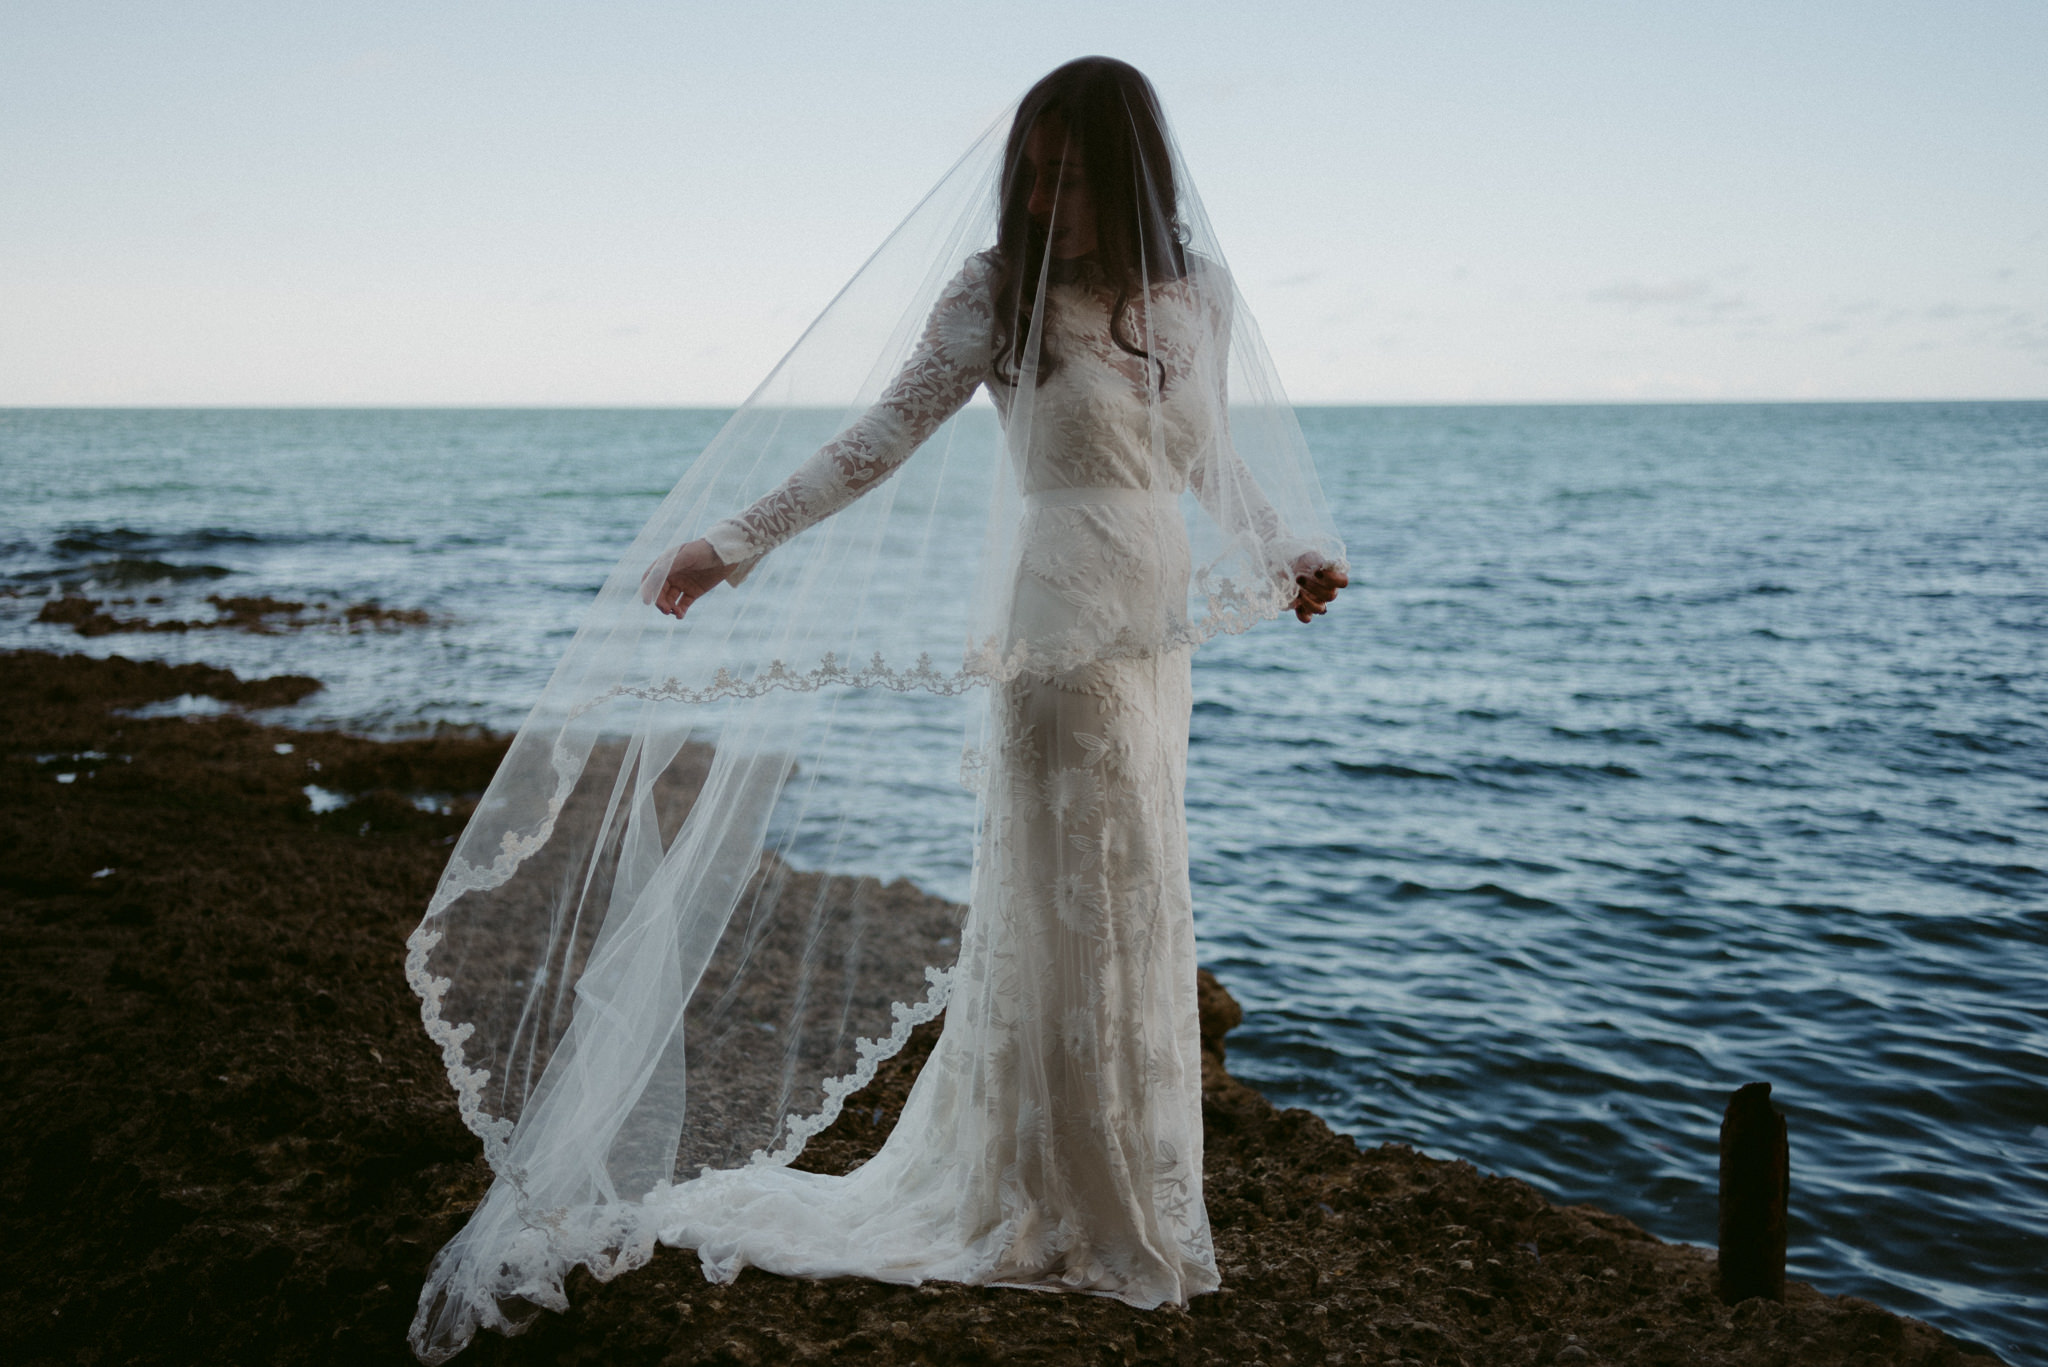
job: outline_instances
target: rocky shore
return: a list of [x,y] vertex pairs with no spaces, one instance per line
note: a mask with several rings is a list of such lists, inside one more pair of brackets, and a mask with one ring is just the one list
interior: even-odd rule
[[[0,656],[0,919],[10,952],[1,958],[0,1358],[11,1363],[410,1363],[404,1335],[425,1266],[484,1191],[489,1175],[455,1108],[401,972],[402,950],[455,835],[502,753],[502,740],[454,736],[387,744],[224,716],[150,716],[147,705],[194,694],[240,709],[285,707],[319,688],[311,678],[239,679],[224,670],[21,652]],[[1224,1038],[1240,1013],[1222,985],[1202,982],[1208,1203],[1226,1287],[1183,1310],[1138,1311],[1114,1301],[962,1287],[793,1282],[749,1271],[730,1287],[706,1285],[691,1255],[664,1252],[651,1267],[606,1285],[578,1276],[569,1315],[542,1315],[521,1338],[482,1337],[458,1362],[632,1364],[909,1363],[1552,1364],[1989,1364],[1995,1361],[1910,1318],[1795,1283],[1783,1302],[1718,1303],[1711,1250],[1664,1243],[1627,1221],[1588,1207],[1557,1207],[1528,1185],[1392,1145],[1362,1149],[1303,1110],[1278,1110],[1224,1070]],[[805,1166],[841,1171],[875,1150],[931,1042],[930,1026],[805,1154]]]

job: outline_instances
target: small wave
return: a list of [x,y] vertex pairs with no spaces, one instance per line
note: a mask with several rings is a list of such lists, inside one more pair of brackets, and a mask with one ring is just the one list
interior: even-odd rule
[[409,544],[413,538],[380,536],[364,532],[266,532],[224,527],[213,527],[167,532],[147,531],[126,527],[102,528],[75,525],[60,532],[50,543],[50,552],[61,559],[71,560],[91,556],[134,559],[209,552],[235,548],[290,547],[323,544]]
[[1720,735],[1749,740],[1760,740],[1768,738],[1781,738],[1788,733],[1771,728],[1756,726],[1740,721],[1706,721],[1689,723],[1690,729],[1708,734]]
[[1972,918],[1944,916],[1924,916],[1900,920],[1900,928],[1907,937],[1920,944],[1948,948],[1976,948],[1995,943],[2002,938],[1996,925]]
[[1408,768],[1400,765],[1381,763],[1363,763],[1338,760],[1333,762],[1339,771],[1350,775],[1364,777],[1380,777],[1457,782],[1455,775]]
[[1549,729],[1552,734],[1572,739],[1596,740],[1610,743],[1652,746],[1662,743],[1655,735],[1643,728],[1626,726],[1608,727],[1592,731],[1581,731],[1558,725],[1552,725]]
[[1531,778],[1553,776],[1575,779],[1617,778],[1636,779],[1643,777],[1640,771],[1626,765],[1612,762],[1598,765],[1519,759],[1510,756],[1469,766],[1468,773],[1477,776],[1474,781],[1487,782],[1486,776],[1527,777]]
[[1694,588],[1647,590],[1630,595],[1626,601],[1640,608],[1662,607],[1706,608],[1739,603],[1757,596],[1776,596],[1797,594],[1801,590],[1787,585],[1766,581],[1748,584],[1735,584],[1706,588]]
[[2014,737],[1998,735],[1989,736],[1968,732],[1935,729],[1928,732],[1934,739],[1975,752],[1987,754],[2004,754],[2027,748],[2027,742]]
[[155,583],[179,583],[228,577],[235,572],[226,567],[206,563],[192,564],[125,557],[111,560],[97,561],[81,567],[39,571],[19,576],[22,580],[39,580],[58,583],[67,587],[88,584],[109,588],[126,588]]
[[1947,829],[1931,826],[1922,826],[1923,831],[1963,844],[1976,845],[1990,844],[2011,846],[2019,844],[2019,838],[2009,833],[1979,828],[1957,829]]
[[147,554],[211,549],[223,546],[259,544],[270,539],[253,532],[222,528],[206,528],[177,533],[160,533],[141,531],[125,527],[109,528],[73,527],[59,535],[52,544],[52,551],[65,556]]
[[1552,503],[1602,503],[1644,501],[1655,501],[1659,495],[1651,490],[1629,484],[1587,489],[1557,489],[1545,496],[1544,501]]
[[1404,879],[1396,883],[1387,895],[1392,900],[1410,900],[1448,898],[1481,899],[1520,910],[1554,909],[1559,905],[1547,899],[1526,894],[1489,882],[1462,889],[1444,889]]
[[1557,865],[1536,860],[1507,857],[1468,857],[1460,861],[1467,866],[1479,868],[1504,868],[1541,874],[1558,874],[1564,872],[1563,868]]

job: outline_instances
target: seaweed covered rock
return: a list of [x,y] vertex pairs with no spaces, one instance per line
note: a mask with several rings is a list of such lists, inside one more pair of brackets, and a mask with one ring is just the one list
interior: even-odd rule
[[[502,754],[503,740],[458,737],[391,743],[279,728],[242,715],[135,718],[143,704],[194,694],[240,708],[281,707],[319,687],[309,678],[244,681],[225,670],[25,653],[0,656],[0,705],[11,719],[0,754],[0,922],[13,953],[0,958],[0,1346],[8,1363],[410,1363],[404,1337],[425,1267],[489,1185],[477,1144],[463,1128],[401,972],[404,946],[467,812]],[[1392,1145],[1361,1149],[1305,1111],[1276,1109],[1225,1070],[1224,1036],[1243,1014],[1221,984],[1201,981],[1207,1198],[1225,1287],[1183,1309],[1139,1311],[1114,1300],[962,1286],[789,1281],[750,1270],[729,1287],[706,1284],[692,1255],[663,1250],[650,1266],[606,1285],[577,1274],[567,1315],[542,1314],[520,1338],[481,1337],[460,1360],[481,1364],[1078,1363],[1800,1364],[1989,1364],[1924,1324],[1791,1282],[1784,1302],[1718,1303],[1711,1251],[1661,1242],[1627,1221],[1587,1207],[1557,1207],[1528,1185]],[[876,1151],[937,1032],[925,1026],[804,1153],[805,1166],[842,1172]],[[930,898],[902,883],[861,889],[912,911]],[[805,897],[853,882],[801,874]]]

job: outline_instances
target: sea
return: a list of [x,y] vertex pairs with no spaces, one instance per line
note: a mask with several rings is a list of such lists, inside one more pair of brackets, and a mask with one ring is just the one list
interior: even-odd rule
[[[1197,656],[1187,802],[1202,957],[1247,1008],[1230,1064],[1278,1103],[1307,1107],[1366,1145],[1399,1141],[1626,1215],[1665,1240],[1715,1242],[1718,1124],[1735,1087],[1765,1081],[1789,1125],[1791,1275],[1928,1320],[2015,1363],[2048,1364],[2048,403],[1308,408],[1299,417],[1351,555],[1353,585],[1313,627],[1283,622],[1207,644]],[[710,410],[122,410],[0,410],[0,645],[224,664],[246,675],[309,673],[328,686],[278,720],[387,737],[519,725],[596,590],[647,516],[728,415]],[[198,620],[218,615],[209,597],[307,602],[301,630],[79,633],[37,616],[61,594],[88,595],[114,617]],[[876,840],[855,859],[958,896],[965,857],[954,842]],[[345,619],[364,603],[425,616]],[[157,709],[200,715],[220,705],[185,697]],[[915,793],[889,810],[920,826]]]

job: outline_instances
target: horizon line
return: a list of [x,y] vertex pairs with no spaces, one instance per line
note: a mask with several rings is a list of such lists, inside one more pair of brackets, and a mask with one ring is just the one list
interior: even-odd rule
[[[745,404],[701,402],[650,403],[636,402],[354,402],[254,402],[0,403],[0,412],[177,411],[364,411],[697,412],[736,411]],[[1934,396],[1930,397],[1668,398],[1414,400],[1305,400],[1286,405],[1297,410],[1344,409],[1607,408],[1654,407],[1791,407],[1976,404],[2048,404],[2048,396]],[[859,405],[802,404],[788,407],[826,410]]]

